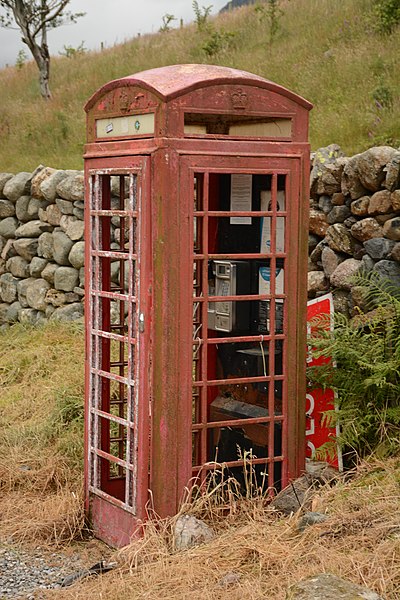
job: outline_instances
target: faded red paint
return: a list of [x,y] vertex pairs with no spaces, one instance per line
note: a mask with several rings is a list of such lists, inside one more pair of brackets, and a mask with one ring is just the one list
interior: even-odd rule
[[[273,464],[280,465],[282,484],[299,474],[304,466],[305,326],[307,254],[307,183],[309,170],[308,113],[311,105],[304,99],[274,83],[242,71],[209,65],[177,65],[144,72],[108,83],[96,92],[86,105],[88,139],[85,156],[86,191],[86,401],[85,458],[86,504],[98,536],[116,546],[124,545],[146,515],[146,503],[151,499],[155,511],[162,516],[176,513],[184,489],[193,476],[213,468],[209,451],[223,427],[241,427],[248,439],[264,444],[267,454],[253,463],[266,466],[268,487],[276,485]],[[284,302],[282,333],[275,332],[275,310],[271,310],[268,335],[250,333],[224,335],[208,328],[208,303],[219,301],[268,301],[271,309]],[[250,262],[255,259],[269,261],[271,293],[216,296],[208,293],[208,261],[228,259]],[[271,252],[222,252],[216,242],[223,219],[248,216],[250,220],[268,218],[271,223]],[[244,172],[270,182],[271,206],[266,210],[231,211],[219,206],[221,176]],[[216,363],[220,348],[233,344],[268,344],[270,354],[263,356],[264,373],[251,376],[222,376]],[[211,406],[221,388],[235,385],[244,390],[268,389],[263,415],[243,418],[225,417]],[[267,122],[291,119],[290,133],[263,136],[229,134],[229,125],[243,122]],[[118,176],[121,182],[130,181],[130,208],[120,185],[119,201],[112,201],[110,176]],[[278,217],[284,219],[286,245],[283,252],[275,251]],[[275,290],[277,260],[284,261],[285,288],[281,294]],[[154,131],[142,133],[140,117],[154,114]],[[285,211],[277,210],[278,182],[284,181]],[[96,136],[97,119],[111,123],[101,139]],[[137,133],[125,133],[130,115],[137,117]],[[283,344],[282,367],[276,366],[275,345]],[[281,452],[275,450],[274,423],[281,433]],[[111,243],[112,223],[119,224],[120,237]],[[134,264],[136,272],[125,285],[124,276]],[[194,218],[198,227],[198,248],[194,246]],[[116,284],[115,268],[110,265],[120,262],[120,278]],[[243,460],[226,460],[231,467],[243,465]],[[111,302],[119,303],[118,314],[111,313]],[[278,415],[275,387],[281,388]],[[114,135],[114,118],[120,127],[121,136]],[[198,279],[193,290],[194,265]],[[199,443],[192,443],[192,430]],[[190,128],[198,122],[200,129]]]

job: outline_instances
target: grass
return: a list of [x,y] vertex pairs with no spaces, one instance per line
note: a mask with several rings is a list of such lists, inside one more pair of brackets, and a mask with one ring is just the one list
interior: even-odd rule
[[253,72],[284,85],[310,100],[315,105],[311,115],[310,138],[313,149],[335,142],[340,144],[348,155],[375,145],[387,143],[396,146],[400,144],[400,81],[398,77],[400,32],[399,26],[391,35],[383,36],[376,32],[371,19],[372,0],[348,0],[344,3],[336,0],[282,0],[283,15],[280,22],[281,29],[271,45],[265,23],[260,20],[252,5],[216,17],[210,21],[221,42],[209,56],[204,48],[210,48],[211,32],[199,32],[194,25],[164,33],[143,36],[98,53],[90,52],[70,58],[60,57],[52,59],[51,85],[53,100],[46,104],[39,98],[36,67],[30,61],[20,69],[9,67],[0,71],[0,86],[2,101],[0,108],[0,129],[2,133],[0,152],[0,171],[33,170],[39,163],[58,168],[81,168],[85,129],[83,106],[92,93],[107,81],[146,69],[174,63],[216,63]]
[[[86,580],[68,589],[45,593],[45,598],[64,600],[79,600],[94,597],[110,600],[125,598],[140,600],[186,600],[192,596],[206,600],[256,600],[264,598],[284,600],[289,587],[304,578],[323,572],[332,573],[378,592],[387,600],[397,600],[400,593],[400,531],[398,519],[399,507],[400,459],[383,462],[372,461],[361,466],[353,481],[337,483],[335,488],[324,487],[314,499],[312,508],[326,514],[328,518],[325,522],[308,528],[302,533],[297,530],[298,516],[283,519],[259,502],[227,503],[218,510],[225,509],[225,517],[217,516],[214,502],[206,503],[200,499],[185,507],[184,512],[200,517],[212,524],[218,533],[213,540],[203,545],[184,551],[175,551],[173,547],[173,531],[176,517],[160,522],[150,522],[144,529],[144,537],[116,554],[118,569],[98,579]],[[229,574],[234,580],[231,585],[223,583]]]
[[[264,598],[285,600],[287,588],[298,581],[321,572],[330,572],[373,589],[388,600],[397,600],[400,596],[400,457],[383,461],[372,460],[363,462],[354,476],[340,481],[334,488],[324,487],[317,491],[312,500],[312,509],[327,514],[328,520],[299,533],[297,527],[299,516],[282,517],[271,509],[261,493],[254,499],[239,499],[232,484],[213,486],[204,495],[193,489],[182,506],[180,514],[190,514],[207,522],[216,533],[214,539],[204,545],[185,551],[174,550],[174,528],[177,516],[161,521],[154,515],[143,527],[144,537],[114,555],[119,567],[106,575],[76,583],[70,588],[40,592],[42,598],[62,600],[85,600],[89,598],[151,600],[185,600],[193,596],[207,600],[256,600]],[[0,404],[0,537],[18,546],[47,548],[67,552],[71,543],[82,540],[86,536],[82,495],[82,448],[83,432],[82,413],[84,352],[82,328],[70,325],[48,324],[39,328],[16,325],[0,334],[0,381],[2,390]],[[72,546],[90,564],[95,563],[93,541]],[[234,580],[230,585],[224,583],[228,575]],[[109,555],[109,550],[101,549],[101,556]]]
[[24,541],[28,543],[47,542],[57,545],[81,536],[84,526],[82,503],[83,397],[83,331],[77,327],[54,324],[36,328],[17,325],[0,334],[0,384],[1,389],[0,410],[0,526],[2,536],[17,542]]

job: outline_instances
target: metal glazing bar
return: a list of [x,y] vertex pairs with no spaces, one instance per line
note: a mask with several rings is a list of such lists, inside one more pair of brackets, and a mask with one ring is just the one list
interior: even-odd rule
[[236,427],[248,425],[259,424],[265,424],[282,422],[284,419],[283,415],[276,415],[273,417],[262,417],[243,419],[228,419],[223,421],[219,421],[209,422],[205,424],[197,423],[192,424],[193,431],[198,431],[204,428],[208,429],[215,428],[215,429],[223,427]]
[[91,448],[91,450],[96,456],[96,454],[100,457],[108,461],[116,464],[126,469],[131,469],[132,467],[131,465],[126,463],[126,461],[121,459],[102,450],[101,449]]
[[125,294],[120,294],[122,293],[111,291],[100,291],[94,290],[96,291],[91,291],[91,294],[102,298],[107,298],[111,300],[119,300],[127,302],[127,301],[131,301],[135,302],[137,300],[134,298],[132,298]]
[[108,420],[119,424],[129,428],[134,429],[134,423],[130,422],[125,419],[107,412],[97,409],[91,409],[91,413]]
[[[94,335],[114,340],[118,342],[128,342],[128,337],[110,332],[107,332],[95,329],[91,329],[92,336],[93,335]],[[120,327],[119,324],[118,327]]]
[[135,514],[137,509],[112,496],[94,486],[89,486],[89,491],[92,493],[109,502],[113,505],[117,506],[130,513]]
[[123,377],[120,377],[119,375],[105,371],[101,369],[93,369],[92,367],[91,371],[97,375],[105,378],[108,380],[114,381],[122,383],[126,385],[132,384],[132,383],[131,379]]
[[[249,211],[210,211],[207,213],[209,217],[224,217],[241,216],[264,217],[270,217],[274,215],[273,211],[257,211],[251,210]],[[200,216],[198,217],[205,216],[205,211],[196,211],[194,214],[195,217]],[[280,211],[278,216],[285,216],[288,214],[284,211]]]
[[[193,467],[193,471],[210,470],[214,470],[219,468],[223,466],[228,468],[235,467],[239,467],[244,466],[244,460],[238,460],[236,461],[225,461],[220,463],[211,461],[205,463],[201,465],[197,465]],[[251,465],[264,464],[273,464],[278,463],[283,461],[284,457],[282,456],[277,456],[272,459],[270,458],[252,458]]]
[[[209,207],[209,188],[210,184],[208,171],[203,175],[202,196],[202,208],[205,214],[202,220],[202,246],[204,255],[204,259],[201,265],[203,296],[205,300],[200,306],[202,324],[204,329],[207,327],[208,319],[208,264],[209,242],[209,219],[208,215]],[[203,424],[207,423],[208,404],[207,387],[203,386],[200,391],[200,417]],[[201,379],[204,384],[207,380],[208,375],[207,371],[208,367],[208,348],[207,344],[203,344],[199,351],[202,353],[201,362]],[[207,437],[205,429],[200,432],[200,461],[204,463],[207,459]]]
[[[272,380],[272,376],[268,375],[269,376],[259,376],[240,378],[223,379],[215,380],[201,381],[197,381],[193,382],[193,386],[203,387],[201,386],[208,387],[223,385],[229,385],[249,383],[268,382]],[[274,380],[281,380],[283,376],[275,376]]]
[[127,252],[110,250],[92,250],[91,255],[109,259],[113,258],[117,259],[136,260],[137,258],[137,254],[131,254]]
[[122,210],[120,209],[118,210],[110,209],[108,210],[91,210],[90,213],[92,215],[101,217],[103,216],[107,216],[114,217],[112,216],[127,217],[125,216],[137,217],[138,215],[137,211]]

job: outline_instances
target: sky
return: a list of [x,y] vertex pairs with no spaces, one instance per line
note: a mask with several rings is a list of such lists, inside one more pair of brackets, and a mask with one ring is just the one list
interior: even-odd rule
[[[86,16],[80,18],[77,23],[60,27],[49,32],[48,41],[51,55],[56,55],[67,46],[76,48],[83,42],[84,47],[88,50],[100,49],[101,43],[108,47],[132,38],[139,34],[157,32],[162,24],[162,15],[171,14],[178,18],[171,26],[179,26],[180,18],[186,23],[194,20],[194,14],[192,6],[192,0],[71,0],[70,5],[71,12],[85,12]],[[31,56],[26,45],[21,42],[19,31],[0,28],[0,68],[9,65],[15,65],[19,50],[24,49],[30,60]],[[211,14],[216,14],[229,0],[199,0],[199,7],[212,5]]]

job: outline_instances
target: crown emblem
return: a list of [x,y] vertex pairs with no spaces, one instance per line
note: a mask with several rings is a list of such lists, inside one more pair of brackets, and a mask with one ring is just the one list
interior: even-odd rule
[[126,91],[122,89],[122,91],[119,98],[119,107],[121,112],[127,112],[129,109],[130,103],[130,99]]
[[231,96],[232,104],[235,109],[244,109],[247,107],[248,101],[248,97],[246,93],[241,89],[238,89],[238,90],[232,93]]

